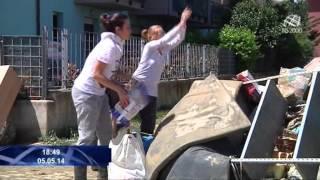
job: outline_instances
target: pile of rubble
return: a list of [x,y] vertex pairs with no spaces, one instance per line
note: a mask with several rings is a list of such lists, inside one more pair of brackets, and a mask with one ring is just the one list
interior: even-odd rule
[[284,128],[281,134],[277,137],[273,154],[273,158],[292,158],[293,156],[294,149],[299,131],[301,127],[301,123],[303,115],[304,110],[304,106],[290,106],[286,114]]
[[[235,81],[223,81],[210,76],[204,80],[195,82],[188,93],[167,115],[160,124],[156,132],[155,137],[146,156],[146,164],[149,179],[167,179],[187,176],[191,177],[200,176],[206,178],[215,177],[218,173],[220,177],[232,178],[227,164],[221,163],[231,158],[233,174],[236,178],[241,173],[249,179],[274,178],[278,179],[294,177],[298,179],[302,179],[295,165],[270,163],[259,165],[247,163],[243,165],[243,169],[239,170],[233,163],[236,159],[229,156],[240,157],[238,162],[250,158],[259,161],[259,159],[293,159],[298,138],[304,114],[312,73],[320,68],[320,60],[316,59],[303,68],[281,68],[279,75],[255,80],[248,70],[238,74]],[[214,166],[205,163],[209,156],[221,161]],[[269,114],[274,108],[281,109],[275,116]],[[192,175],[187,173],[194,170],[201,173]],[[248,136],[245,135],[250,123],[252,123]],[[263,80],[268,82],[266,86],[259,85]],[[231,150],[242,149],[242,154]],[[267,143],[267,149],[260,149]],[[269,130],[271,130],[270,136],[266,138]],[[251,169],[259,171],[251,173]],[[257,121],[260,121],[256,131]],[[273,103],[275,98],[278,103]],[[225,171],[218,169],[223,167]],[[254,178],[254,174],[260,178]],[[264,143],[260,140],[269,141]],[[259,133],[260,139],[256,137]],[[193,161],[191,164],[185,163]]]
[[[293,158],[295,147],[297,141],[298,135],[301,130],[301,124],[303,116],[305,109],[305,100],[308,95],[308,89],[310,84],[311,78],[311,74],[305,74],[294,76],[289,76],[285,78],[279,78],[277,86],[282,94],[286,99],[288,103],[288,109],[285,115],[285,123],[282,131],[278,136],[274,144],[274,148],[272,158],[287,159]],[[271,167],[269,171],[269,175],[273,173],[273,178],[287,178],[289,179],[293,177],[297,179],[302,179],[302,177],[299,173],[294,165],[290,164],[276,164]],[[287,74],[301,72],[313,71],[317,70],[318,66],[318,59],[315,59],[303,69],[301,68],[297,68],[289,69],[281,68],[280,74]]]

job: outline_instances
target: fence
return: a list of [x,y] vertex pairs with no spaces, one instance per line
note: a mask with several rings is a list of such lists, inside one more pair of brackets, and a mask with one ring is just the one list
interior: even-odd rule
[[[86,58],[90,52],[100,40],[100,34],[90,32],[82,33],[72,33],[65,29],[58,29],[48,30],[45,28],[40,36],[0,36],[0,59],[1,64],[8,64],[13,66],[18,73],[18,75],[24,79],[25,85],[29,97],[36,98],[46,98],[47,88],[68,88],[72,86],[74,80],[80,72]],[[225,62],[231,62],[235,59],[230,51],[221,51],[221,49],[209,45],[191,44],[182,44],[176,48],[167,56],[167,60],[164,72],[161,78],[162,80],[203,77],[208,75],[211,72],[217,74],[219,73],[219,59],[223,58]],[[131,75],[137,67],[139,63],[142,50],[144,45],[144,41],[137,37],[133,37],[124,44],[124,53],[123,57],[120,61],[118,70],[127,75]],[[221,57],[219,57],[219,52],[223,52]],[[233,66],[232,62],[230,65]]]
[[[48,66],[50,70],[48,78],[49,82],[49,87],[65,88],[71,86],[73,79],[71,73],[77,70],[70,70],[71,69],[77,69],[81,70],[86,58],[89,53],[100,40],[100,35],[96,33],[71,33],[64,29],[62,30],[53,30],[48,33],[48,45],[49,49],[48,54]],[[162,80],[201,77],[207,75],[211,72],[218,73],[218,52],[220,49],[210,45],[190,44],[182,44],[173,50],[168,56],[164,72],[162,76]],[[123,73],[131,75],[137,67],[139,63],[142,49],[144,45],[144,41],[137,37],[134,37],[125,43],[123,57],[120,61],[119,70]],[[233,59],[233,55],[225,56],[223,57],[226,58]],[[69,73],[63,71],[68,71],[68,68],[62,68],[69,65]],[[64,66],[62,65],[65,60]],[[227,54],[231,54],[229,51]]]
[[20,78],[21,77],[23,79],[24,89],[25,95],[36,98],[40,98],[46,96],[45,84],[43,77],[43,70],[44,65],[42,59],[43,61],[43,44],[41,36],[0,36],[0,65],[10,65],[14,68]]

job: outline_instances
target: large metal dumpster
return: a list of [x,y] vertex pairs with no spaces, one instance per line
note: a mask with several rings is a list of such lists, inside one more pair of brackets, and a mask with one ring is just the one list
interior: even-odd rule
[[[298,136],[293,155],[293,158],[287,159],[275,159],[271,158],[275,140],[283,123],[283,117],[287,109],[287,105],[282,96],[272,80],[267,81],[266,89],[259,104],[241,156],[239,159],[233,159],[232,162],[240,165],[241,177],[245,177],[250,179],[259,179],[263,178],[269,165],[279,163],[287,163],[294,164],[304,179],[316,179],[320,162],[320,118],[320,111],[318,110],[320,103],[320,74],[316,72],[312,75],[311,85],[306,103],[300,130]],[[241,175],[246,174],[245,176]]]

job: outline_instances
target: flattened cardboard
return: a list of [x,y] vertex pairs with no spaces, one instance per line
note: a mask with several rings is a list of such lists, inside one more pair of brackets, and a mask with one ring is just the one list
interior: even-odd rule
[[4,128],[6,126],[6,122],[11,109],[20,90],[21,84],[21,79],[17,77],[17,75],[13,68],[9,66],[0,66],[0,128]]

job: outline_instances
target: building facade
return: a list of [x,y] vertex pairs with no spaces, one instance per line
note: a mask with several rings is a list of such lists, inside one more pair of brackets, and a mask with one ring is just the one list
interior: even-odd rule
[[314,39],[314,46],[315,44],[314,52],[314,56],[319,57],[320,57],[320,4],[319,0],[308,0],[309,6],[309,21],[312,29],[311,30],[312,35]]
[[86,31],[93,32],[99,32],[99,15],[104,12],[123,11],[124,13],[128,13],[133,10],[141,9],[141,5],[140,1],[134,1],[139,3],[135,3],[125,2],[122,0],[120,4],[113,0],[101,0],[102,5],[97,1],[87,1],[87,3],[83,2],[83,0],[10,0],[1,0],[0,5],[0,34],[7,35],[36,35],[40,33],[42,27],[46,26],[49,29],[65,28],[72,32],[82,32]]
[[[180,14],[186,5],[190,6],[193,10],[193,15],[190,25],[197,28],[213,28],[217,26],[221,13],[219,10],[226,1],[220,0],[22,0],[1,0],[0,5],[0,34],[7,35],[35,35],[40,34],[41,28],[45,26],[49,29],[54,29],[65,28],[72,32],[100,32],[99,21],[99,15],[104,12],[109,12],[120,11],[130,15],[134,35],[139,35],[140,30],[152,24],[159,24],[164,25],[166,29],[169,28],[177,22]],[[214,13],[210,10],[214,10]]]

